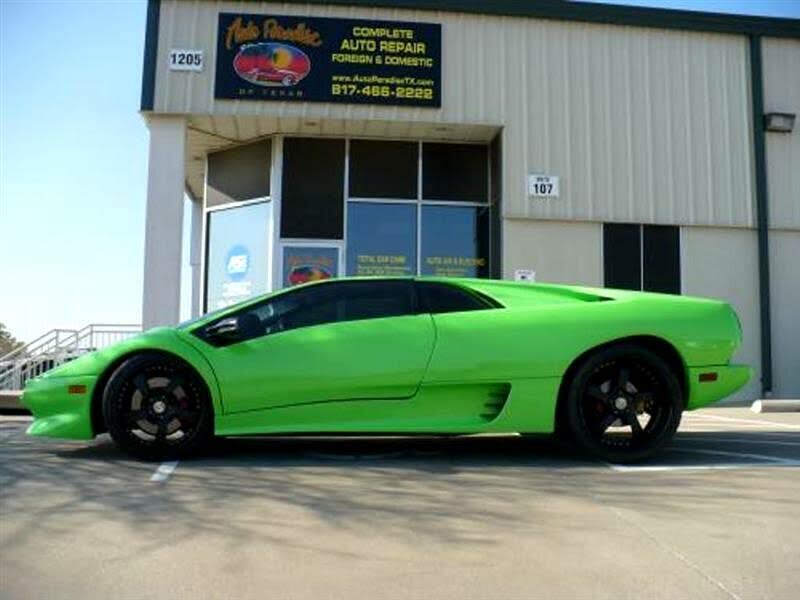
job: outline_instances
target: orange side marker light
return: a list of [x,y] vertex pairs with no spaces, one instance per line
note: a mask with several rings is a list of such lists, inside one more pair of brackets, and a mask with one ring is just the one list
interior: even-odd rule
[[699,382],[713,382],[718,380],[718,372],[708,372],[706,373],[701,373],[699,376]]
[[85,385],[69,385],[68,388],[68,393],[71,394],[85,394],[87,390],[87,386]]

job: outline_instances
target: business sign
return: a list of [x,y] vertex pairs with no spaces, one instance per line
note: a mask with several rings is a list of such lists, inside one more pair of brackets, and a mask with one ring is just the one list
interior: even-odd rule
[[271,262],[271,246],[270,239],[272,208],[271,202],[266,202],[210,212],[208,216],[208,250],[206,268],[206,310],[219,309],[268,291],[269,273]]
[[230,13],[221,13],[219,17],[216,68],[215,97],[229,99],[332,102],[433,107],[441,107],[441,28],[440,24]]
[[531,282],[535,282],[535,271],[531,269],[516,269],[514,272],[514,281]]
[[339,270],[339,248],[335,246],[283,246],[283,287],[288,287],[305,283],[337,277]]
[[529,196],[540,197],[559,197],[559,176],[540,174],[530,174],[528,181],[528,192]]

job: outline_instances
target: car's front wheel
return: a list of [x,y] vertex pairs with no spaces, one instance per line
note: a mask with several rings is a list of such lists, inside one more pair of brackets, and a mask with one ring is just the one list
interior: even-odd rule
[[565,399],[567,404],[565,414],[569,431],[577,444],[597,457],[610,462],[634,462],[651,456],[672,439],[679,425],[684,405],[682,387],[674,372],[661,357],[647,349],[632,344],[621,344],[606,348],[592,355],[579,366],[569,385]]
[[111,375],[103,395],[103,414],[110,435],[120,448],[132,455],[149,460],[182,457],[191,454],[211,438],[213,431],[213,414],[206,387],[198,375],[189,367],[177,359],[158,353],[144,353],[126,360]]

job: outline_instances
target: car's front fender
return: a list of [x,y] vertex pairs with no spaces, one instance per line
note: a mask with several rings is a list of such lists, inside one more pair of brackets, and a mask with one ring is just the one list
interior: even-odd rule
[[221,414],[223,410],[218,383],[212,369],[202,354],[193,345],[183,338],[187,334],[171,328],[157,328],[137,336],[83,356],[49,371],[40,377],[30,380],[27,384],[21,400],[22,404],[31,410],[35,419],[28,432],[33,435],[79,439],[91,439],[95,433],[92,424],[92,401],[99,401],[102,390],[97,386],[103,386],[114,369],[129,357],[144,352],[162,352],[175,356],[190,365],[207,384],[215,414]]

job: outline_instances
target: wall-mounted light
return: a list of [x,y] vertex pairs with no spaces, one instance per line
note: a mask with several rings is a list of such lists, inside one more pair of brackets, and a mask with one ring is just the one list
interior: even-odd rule
[[764,126],[767,131],[790,133],[793,129],[796,114],[790,113],[783,113],[775,112],[765,114],[764,119]]

